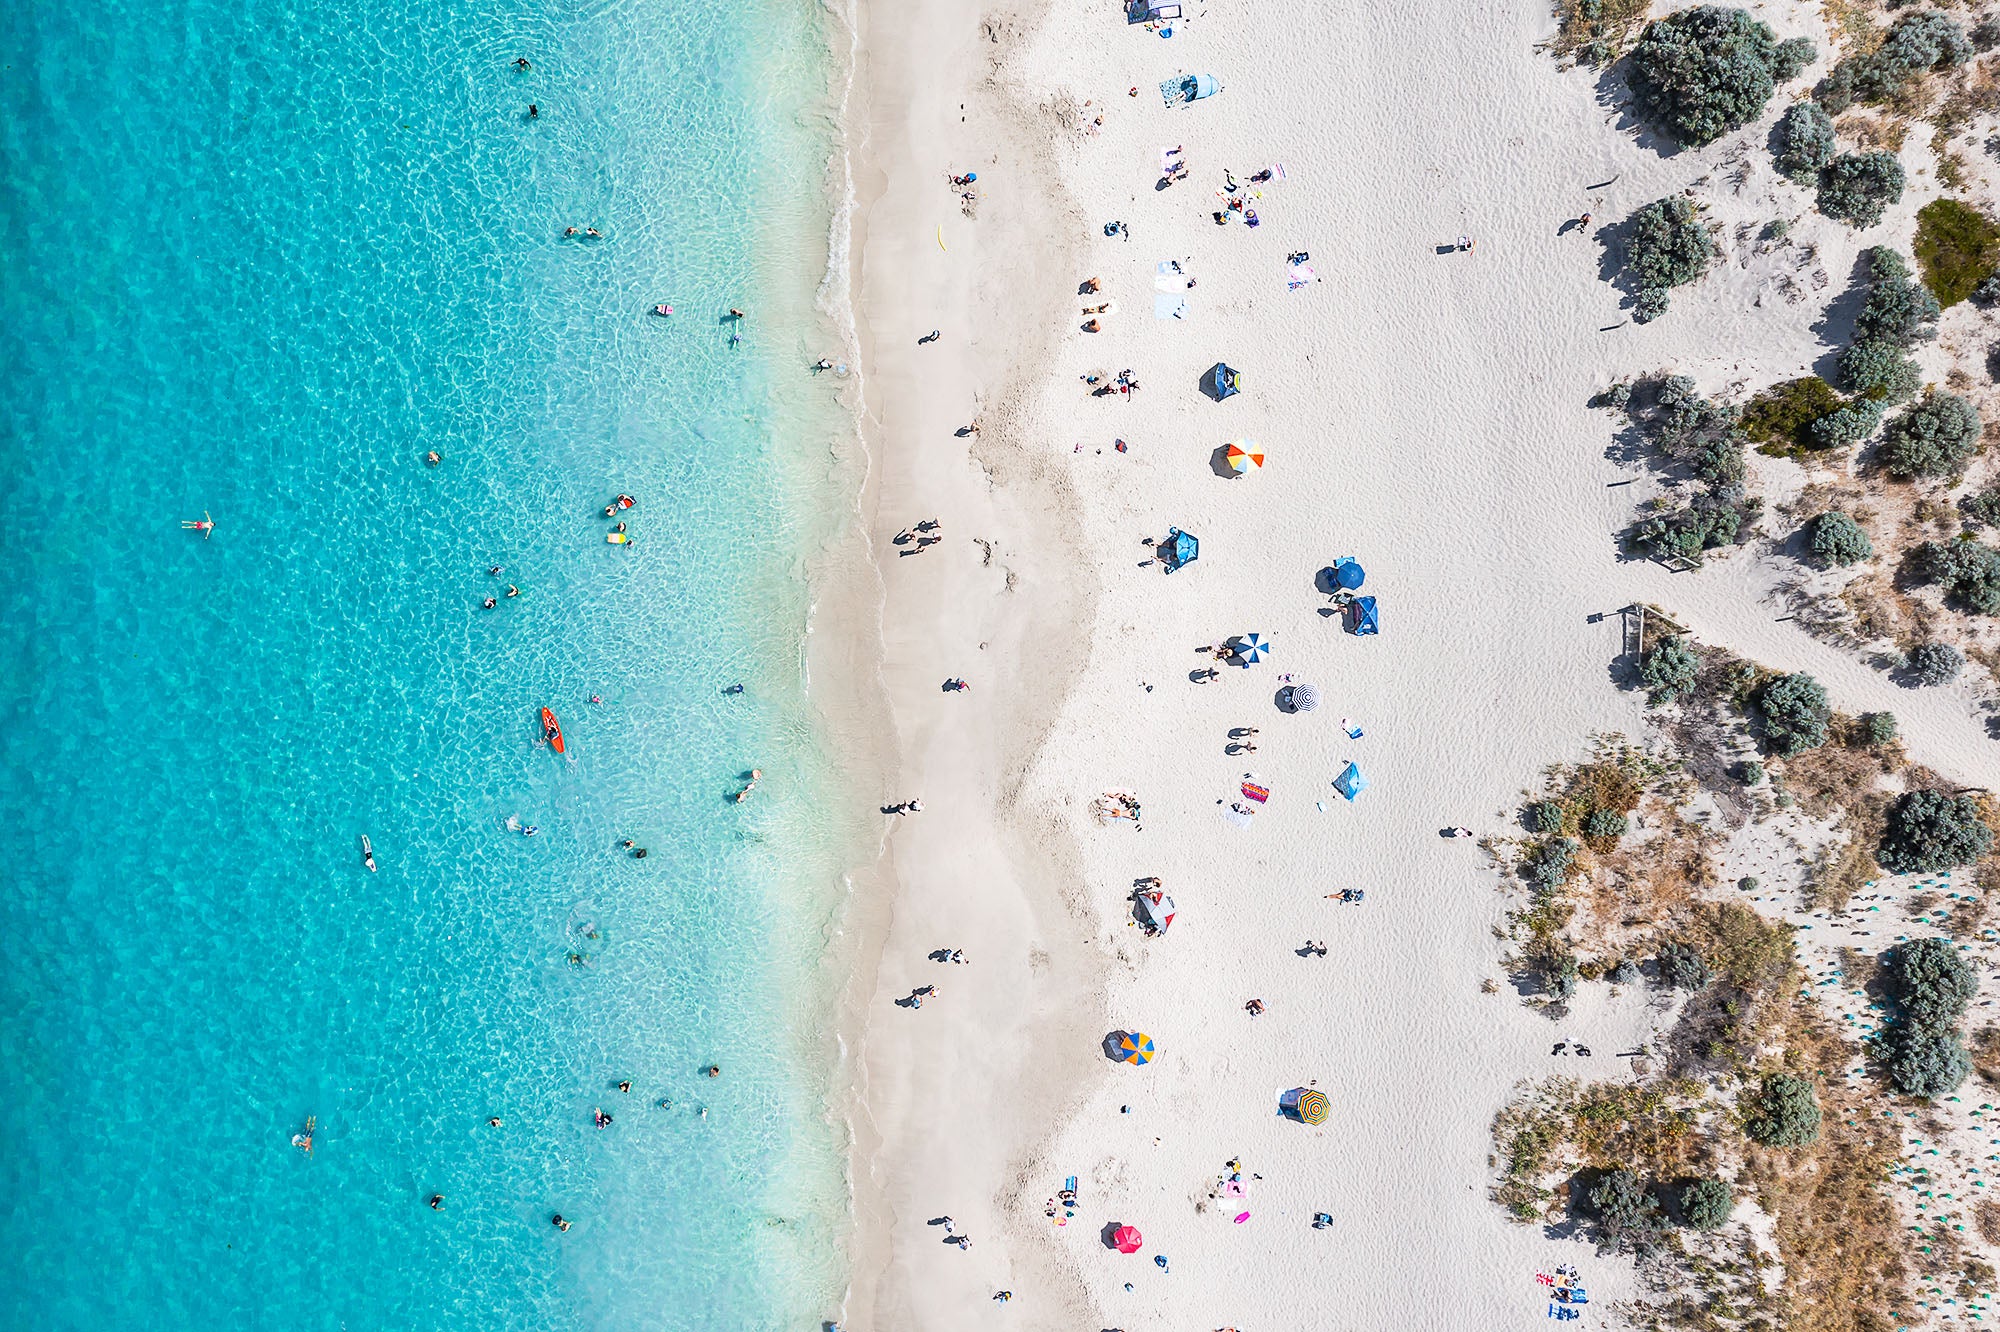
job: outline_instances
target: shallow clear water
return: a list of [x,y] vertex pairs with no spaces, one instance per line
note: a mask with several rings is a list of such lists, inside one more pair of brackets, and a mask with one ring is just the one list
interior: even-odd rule
[[[823,1118],[821,1033],[806,1021],[845,832],[817,811],[827,772],[801,692],[802,557],[830,507],[801,445],[835,426],[798,385],[825,222],[816,113],[827,79],[812,6],[783,0],[289,5],[270,0],[115,0],[74,7],[33,0],[0,16],[14,99],[0,130],[1,455],[13,484],[0,627],[7,681],[0,782],[7,887],[0,895],[0,1183],[10,1278],[0,1284],[0,1325],[18,1327],[693,1328],[807,1326],[826,1308],[842,1211],[837,1144]],[[621,490],[637,496],[629,551],[607,545],[602,506]],[[538,745],[541,706],[561,715],[568,755]],[[289,1145],[309,1114],[319,1121],[311,1158]],[[752,765],[767,775],[749,803],[731,798]],[[754,303],[741,347],[721,317]],[[212,541],[179,527],[209,511]]]

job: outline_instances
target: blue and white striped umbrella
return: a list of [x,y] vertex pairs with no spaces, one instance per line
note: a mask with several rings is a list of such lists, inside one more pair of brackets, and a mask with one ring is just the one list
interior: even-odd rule
[[1236,654],[1246,665],[1258,662],[1270,651],[1269,640],[1258,634],[1252,633],[1241,636],[1238,640]]

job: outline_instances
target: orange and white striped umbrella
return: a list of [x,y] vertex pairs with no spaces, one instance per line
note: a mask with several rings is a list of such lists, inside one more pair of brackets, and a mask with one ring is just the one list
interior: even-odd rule
[[1265,460],[1265,454],[1261,446],[1250,440],[1244,439],[1229,444],[1225,451],[1225,458],[1232,469],[1239,474],[1245,474],[1254,469],[1261,470]]

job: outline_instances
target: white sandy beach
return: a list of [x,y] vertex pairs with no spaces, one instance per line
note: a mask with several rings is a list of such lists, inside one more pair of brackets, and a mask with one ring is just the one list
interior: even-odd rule
[[[882,581],[883,687],[893,713],[899,776],[880,802],[922,797],[922,814],[886,820],[885,902],[858,905],[854,929],[879,943],[856,982],[857,1275],[844,1322],[850,1328],[1524,1328],[1545,1322],[1535,1271],[1576,1262],[1601,1306],[1635,1290],[1630,1265],[1511,1222],[1488,1198],[1491,1119],[1519,1081],[1554,1074],[1615,1079],[1658,1017],[1644,994],[1582,1001],[1561,1029],[1517,1004],[1499,962],[1504,897],[1483,853],[1440,827],[1506,835],[1523,787],[1599,730],[1644,736],[1643,698],[1616,683],[1621,606],[1657,603],[1704,639],[1778,668],[1811,670],[1843,711],[1893,709],[1918,760],[1968,781],[1991,769],[1991,745],[1959,689],[1911,693],[1781,617],[1782,562],[1752,549],[1689,575],[1619,556],[1614,538],[1654,483],[1607,455],[1614,424],[1585,400],[1615,379],[1671,367],[1711,392],[1798,375],[1829,349],[1816,325],[1865,245],[1907,242],[1927,154],[1907,145],[1913,188],[1880,228],[1858,235],[1809,213],[1810,198],[1777,180],[1761,147],[1770,120],[1670,157],[1634,135],[1587,72],[1563,72],[1535,46],[1553,27],[1544,3],[1283,10],[1195,4],[1167,41],[1112,7],[1063,2],[1037,21],[939,5],[865,15],[857,290],[872,471],[865,505]],[[1817,250],[1785,300],[1789,257],[1731,245],[1728,269],[1640,328],[1602,277],[1603,246],[1563,222],[1589,210],[1599,227],[1741,160],[1745,182],[1707,190],[1724,224],[1790,214]],[[1356,639],[1324,615],[1314,573],[1343,554],[1361,560],[1381,608],[1381,635]],[[1133,881],[1160,875],[1182,913],[1167,936],[1145,941],[1126,919]],[[1202,646],[1253,630],[1274,641],[1266,662],[1195,684]],[[1221,183],[1280,163],[1285,179],[1253,187],[1260,227],[1212,222]],[[1197,280],[1185,320],[1154,319],[1156,263],[1172,258]],[[1309,1083],[1328,1093],[1333,1117],[1317,1129],[1277,1117],[1277,1092]],[[1180,71],[1215,74],[1225,90],[1193,107],[1166,109],[1155,85]],[[1200,561],[1170,576],[1144,561],[1173,524],[1201,537]],[[1119,1028],[1149,1033],[1161,1054],[1144,1069],[1110,1064],[1098,1043]],[[1269,451],[1263,473],[1225,480],[1210,456],[1241,436]],[[1220,817],[1249,772],[1273,793],[1247,829]],[[1090,801],[1106,790],[1138,795],[1144,828],[1094,819]],[[1273,702],[1285,675],[1322,689],[1318,711],[1287,716]],[[1079,374],[1132,368],[1139,393],[1092,399]],[[1242,371],[1243,393],[1215,403],[1196,384],[1218,359]],[[1057,1228],[1043,1207],[1069,1174],[1081,1179],[1077,1217]],[[908,556],[888,538],[937,517],[946,541]],[[946,170],[979,172],[978,219],[962,218]],[[1206,1197],[1233,1157],[1250,1184],[1227,1208]],[[1112,1253],[1099,1235],[1113,1221],[1145,1232],[1140,1255]],[[1178,144],[1190,179],[1156,192],[1162,149]],[[1351,805],[1330,784],[1351,759],[1373,784]],[[1286,291],[1291,251],[1308,251],[1321,282]],[[1788,7],[1764,7],[1781,36],[1814,28]],[[1083,305],[1116,302],[1099,334],[1080,332]],[[1227,754],[1231,727],[1258,727],[1255,754]],[[1590,1044],[1590,1061],[1550,1057],[1559,1036]],[[926,983],[940,987],[917,1011],[894,1002]],[[1323,900],[1346,886],[1367,891],[1358,908]],[[944,1214],[973,1245],[944,1245]],[[927,960],[957,946],[970,966]]]

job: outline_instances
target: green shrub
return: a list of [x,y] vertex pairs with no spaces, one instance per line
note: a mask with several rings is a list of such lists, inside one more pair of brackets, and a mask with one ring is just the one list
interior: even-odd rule
[[1560,890],[1574,872],[1576,855],[1581,845],[1571,838],[1552,838],[1523,866],[1526,876],[1541,894],[1550,895]]
[[1964,496],[1958,501],[1958,506],[1965,520],[1972,525],[2000,525],[2000,486]]
[[1735,543],[1743,516],[1735,506],[1702,493],[1682,509],[1647,516],[1634,530],[1634,538],[1641,547],[1663,558],[1697,559],[1704,551]]
[[1734,1195],[1728,1184],[1719,1178],[1706,1177],[1689,1180],[1681,1185],[1678,1197],[1678,1208],[1682,1224],[1693,1229],[1705,1231],[1717,1229],[1726,1222],[1734,1207]]
[[1915,553],[1915,570],[1920,577],[1941,584],[1954,603],[1972,612],[2000,616],[2000,551],[1975,541],[1962,539],[1953,541],[1924,543]]
[[1810,520],[1805,529],[1805,538],[1809,551],[1816,560],[1826,566],[1847,566],[1872,557],[1872,545],[1866,533],[1852,517],[1839,511],[1827,511]]
[[1940,642],[1926,642],[1911,650],[1905,658],[1905,670],[1918,685],[1933,686],[1945,684],[1956,678],[1964,664],[1964,655],[1955,646]]
[[1695,478],[1712,488],[1725,487],[1742,481],[1748,476],[1743,442],[1740,438],[1733,436],[1728,438],[1709,442],[1696,451],[1690,465]]
[[1892,475],[1902,478],[1951,475],[1978,449],[1982,427],[1976,409],[1963,397],[1933,389],[1892,420],[1886,429],[1879,454],[1881,462]]
[[1620,1168],[1606,1172],[1588,1191],[1587,1198],[1591,1211],[1597,1216],[1606,1240],[1615,1243],[1631,1232],[1643,1232],[1659,1229],[1660,1221],[1656,1203],[1638,1176],[1628,1169]]
[[1663,315],[1670,306],[1670,298],[1666,289],[1648,288],[1639,291],[1634,301],[1634,322],[1642,324],[1649,323]]
[[1793,1147],[1808,1145],[1819,1139],[1821,1112],[1813,1085],[1805,1079],[1785,1074],[1773,1074],[1766,1077],[1744,1128],[1750,1137],[1768,1146]]
[[1736,885],[1739,891],[1748,892],[1754,892],[1761,884],[1761,880],[1754,876],[1747,875],[1739,878]]
[[1632,52],[1628,81],[1640,113],[1690,147],[1705,144],[1758,117],[1772,94],[1780,61],[1776,39],[1770,28],[1739,9],[1703,6],[1680,11],[1648,24]]
[[1708,225],[1702,221],[1693,201],[1681,195],[1655,201],[1633,214],[1626,261],[1642,293],[1660,293],[1659,312],[1665,312],[1665,290],[1699,280],[1720,250]]
[[1670,987],[1694,991],[1704,988],[1713,978],[1713,971],[1702,957],[1689,945],[1676,941],[1668,941],[1660,947],[1657,957],[1661,977]]
[[1641,969],[1630,958],[1619,960],[1619,962],[1607,972],[1607,979],[1611,984],[1628,985],[1638,983],[1642,977]]
[[1779,43],[1774,54],[1772,65],[1772,76],[1776,82],[1786,82],[1796,77],[1812,64],[1817,55],[1816,46],[1808,39],[1800,37],[1785,40]]
[[1816,102],[1802,101],[1790,106],[1778,123],[1776,137],[1778,147],[1773,161],[1781,174],[1801,184],[1816,182],[1819,173],[1834,156],[1837,146],[1832,120]]
[[1851,401],[1847,406],[1813,423],[1810,432],[1816,448],[1827,449],[1851,446],[1866,440],[1880,423],[1884,414],[1883,403],[1866,396]]
[[1685,637],[1677,635],[1663,639],[1642,657],[1640,667],[1641,681],[1655,702],[1670,702],[1694,689],[1699,669],[1699,659]]
[[1898,1020],[1907,1024],[1926,1027],[1947,1027],[1956,1023],[1965,1013],[1979,986],[1973,970],[1948,938],[1930,937],[1908,941],[1887,952],[1884,961],[1890,992],[1898,1007]]
[[1857,101],[1876,103],[1890,100],[1925,71],[1960,65],[1973,54],[1973,45],[1959,25],[1933,9],[1905,15],[1893,25],[1882,44],[1874,51],[1841,59],[1818,92],[1819,99],[1836,115]]
[[[1853,342],[1839,355],[1836,373],[1843,387],[1880,403],[1900,403],[1914,396],[1922,386],[1921,370],[1904,350],[1892,343],[1881,341]],[[1878,422],[1882,411],[1878,407],[1874,414]]]
[[1903,257],[1888,246],[1875,246],[1866,252],[1870,265],[1869,294],[1856,320],[1852,340],[1856,342],[1882,342],[1904,348],[1935,337],[1941,310],[1934,294],[1913,279]]
[[1740,779],[1745,786],[1753,788],[1762,784],[1766,779],[1766,770],[1762,763],[1753,760],[1744,762],[1741,766],[1739,772]]
[[1959,1035],[1956,1031],[1910,1029],[1895,1031],[1888,1042],[1889,1055],[1887,1064],[1891,1079],[1898,1089],[1908,1095],[1929,1098],[1955,1091],[1971,1072],[1971,1061]]
[[1888,1068],[1895,1085],[1906,1094],[1929,1097],[1955,1090],[1970,1072],[1970,1060],[1955,1028],[1979,987],[1975,974],[1949,939],[1933,937],[1913,940],[1890,951],[1883,959],[1889,990],[1896,1003],[1896,1025],[1886,1042]]
[[1822,172],[1817,198],[1818,207],[1824,215],[1866,229],[1880,222],[1887,208],[1900,200],[1905,182],[1905,172],[1894,154],[1879,150],[1856,154],[1845,154],[1835,157]]
[[1582,824],[1582,831],[1585,837],[1591,839],[1614,840],[1621,837],[1628,831],[1629,823],[1626,815],[1610,809],[1595,808],[1587,815]]
[[1993,831],[1981,820],[1978,807],[1971,797],[1950,795],[1929,789],[1903,792],[1891,806],[1874,856],[1881,868],[1893,874],[1928,873],[1969,865],[1987,853],[1993,843]]
[[1757,701],[1766,740],[1776,752],[1790,756],[1819,746],[1825,742],[1830,708],[1824,688],[1810,674],[1796,673],[1777,677],[1764,686]]
[[2000,268],[2000,225],[1976,209],[1955,199],[1940,198],[1920,208],[1913,250],[1925,284],[1945,309],[1969,297]]
[[1565,954],[1551,962],[1544,970],[1544,987],[1553,999],[1565,1002],[1574,997],[1579,981],[1579,966],[1576,957],[1571,954]]
[[1563,807],[1558,802],[1545,800],[1532,803],[1528,809],[1530,825],[1537,834],[1550,834],[1560,832],[1563,827],[1565,816]]
[[1744,435],[1753,441],[1786,443],[1808,448],[1816,447],[1809,428],[1817,421],[1840,409],[1845,403],[1832,386],[1816,375],[1775,384],[1752,397],[1743,407],[1740,418],[1740,427]]
[[1886,745],[1896,739],[1898,729],[1895,714],[1885,711],[1864,713],[1860,718],[1861,735],[1866,744],[1876,746]]

